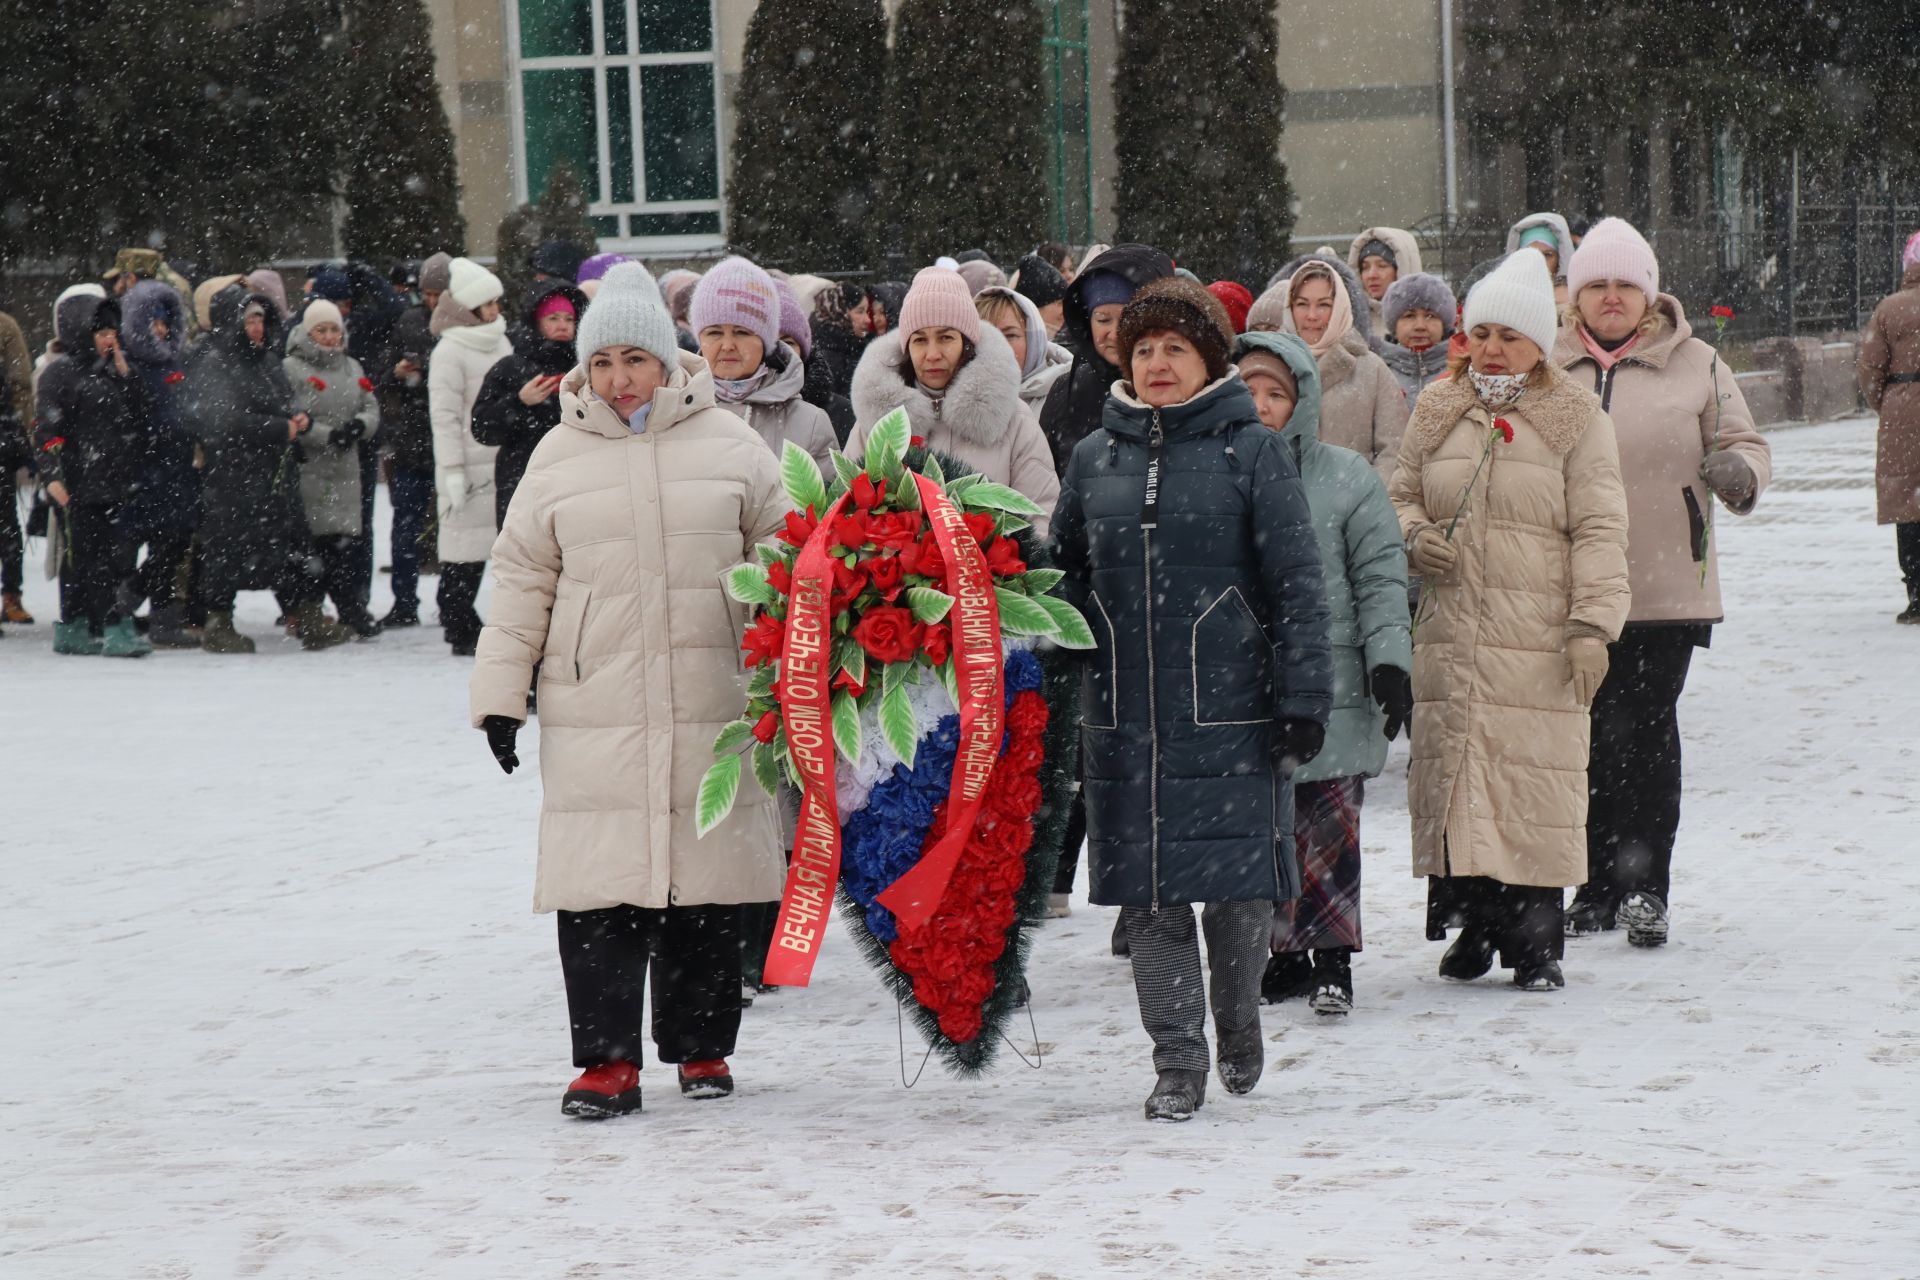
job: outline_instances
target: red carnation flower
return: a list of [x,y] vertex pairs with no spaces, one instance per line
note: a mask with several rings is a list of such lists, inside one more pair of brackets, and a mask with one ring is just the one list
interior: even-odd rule
[[1723,305],[1713,305],[1709,311],[1712,318],[1723,320],[1731,320],[1735,318],[1735,310]]
[[963,520],[969,532],[976,542],[984,547],[995,534],[996,527],[996,518],[989,512],[975,512],[963,515]]
[[862,562],[870,586],[889,602],[896,600],[903,585],[905,572],[901,562],[897,557],[879,557]]
[[1496,418],[1493,423],[1494,429],[1500,433],[1506,443],[1511,444],[1515,438],[1514,430],[1509,421],[1504,418]]
[[831,563],[831,579],[830,608],[832,613],[837,614],[848,609],[869,584],[865,566],[848,567],[843,560],[833,559]]
[[779,730],[779,718],[776,712],[768,710],[753,727],[752,732],[753,737],[762,743],[771,743],[777,735]]
[[1004,577],[1025,574],[1027,567],[1011,538],[997,538],[986,549],[986,562],[993,575]]
[[370,378],[363,376],[358,379],[358,384],[361,390],[370,392],[374,390],[374,384]]
[[892,606],[877,606],[867,610],[853,629],[852,636],[871,658],[883,662],[909,661],[921,647],[925,628],[915,620],[910,610]]
[[48,453],[57,453],[66,442],[65,437],[52,437],[44,443],[42,447],[42,451]]
[[934,666],[938,666],[948,660],[951,648],[951,630],[946,623],[927,625],[922,642],[922,650]]
[[813,508],[810,504],[804,515],[797,512],[788,512],[785,517],[785,527],[778,535],[781,540],[797,548],[802,547],[815,531],[818,519]]
[[304,380],[317,391],[325,391],[327,388],[327,384],[324,380],[317,376],[310,375]]
[[747,655],[745,665],[751,667],[773,660],[779,656],[784,642],[784,624],[766,613],[757,615],[741,648]]
[[185,381],[185,374],[178,370],[169,372],[164,378],[162,382],[166,385],[176,385]]

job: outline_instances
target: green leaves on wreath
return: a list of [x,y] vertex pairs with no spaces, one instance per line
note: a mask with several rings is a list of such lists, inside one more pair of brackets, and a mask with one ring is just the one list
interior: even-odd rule
[[1097,644],[1088,624],[1078,610],[1070,603],[1056,596],[1039,595],[1030,600],[1048,613],[1057,628],[1051,637],[1061,648],[1086,650],[1096,649]]
[[817,465],[809,454],[792,441],[787,441],[783,450],[780,465],[781,478],[787,494],[797,511],[805,512],[810,506],[818,516],[824,516],[828,506],[827,492]]
[[838,449],[830,451],[830,458],[837,475],[839,486],[843,488],[850,488],[854,480],[861,472],[860,466]]
[[752,739],[752,725],[747,719],[739,719],[725,725],[717,735],[713,745],[713,753],[718,756],[736,752]]
[[850,692],[844,689],[834,692],[831,705],[834,738],[837,751],[848,760],[858,760],[862,745],[862,729],[857,702]]
[[981,481],[966,488],[956,500],[966,509],[1002,511],[1024,516],[1044,514],[1044,509],[1013,487],[987,481]]
[[768,580],[766,565],[757,564],[742,564],[726,572],[726,590],[733,599],[741,603],[756,605],[771,605],[780,597]]
[[1050,614],[1033,599],[1003,587],[996,587],[995,591],[1002,631],[1010,635],[1030,635],[1051,636],[1058,629]]
[[907,589],[906,594],[909,607],[917,622],[924,624],[933,624],[942,621],[948,614],[954,602],[954,598],[946,593],[933,588],[916,586]]
[[756,743],[751,753],[752,772],[757,782],[768,795],[777,795],[780,783],[780,751],[773,743]]
[[904,456],[908,449],[911,437],[910,422],[905,408],[896,408],[881,418],[869,432],[865,446],[866,475],[871,479],[898,478],[902,469]]
[[1027,595],[1037,597],[1049,593],[1065,576],[1064,571],[1050,568],[1030,569],[1019,577],[1007,580],[1006,584],[1016,587]]
[[866,653],[858,642],[849,637],[843,636],[835,639],[833,646],[833,657],[837,670],[846,672],[851,680],[863,687],[866,683]]
[[702,777],[698,791],[696,807],[696,834],[702,837],[723,821],[733,808],[741,777],[741,755],[728,754],[715,761]]
[[891,749],[910,770],[913,766],[917,747],[918,732],[905,684],[897,684],[885,693],[879,704],[878,717],[883,737]]

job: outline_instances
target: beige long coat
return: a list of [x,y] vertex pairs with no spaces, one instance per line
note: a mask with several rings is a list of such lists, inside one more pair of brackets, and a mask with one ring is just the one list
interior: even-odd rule
[[[1499,444],[1474,484],[1453,537],[1460,558],[1451,577],[1425,580],[1429,599],[1415,632],[1412,762],[1409,789],[1415,875],[1486,875],[1507,884],[1565,887],[1585,882],[1589,711],[1574,696],[1564,652],[1568,638],[1583,635],[1616,639],[1628,615],[1627,508],[1612,425],[1593,394],[1550,365],[1547,383],[1501,414],[1516,432],[1513,444]],[[1493,420],[1467,383],[1444,378],[1422,393],[1409,426],[1390,493],[1406,536],[1429,524],[1446,530],[1489,442]]]
[[782,893],[784,865],[773,802],[748,778],[731,816],[702,840],[695,836],[695,799],[716,732],[745,708],[741,645],[746,610],[725,596],[720,577],[773,535],[789,509],[774,457],[751,427],[714,405],[711,375],[700,358],[683,353],[669,383],[656,392],[643,433],[634,434],[604,401],[584,399],[584,372],[577,368],[563,382],[561,422],[535,449],[492,552],[495,583],[470,685],[472,723],[496,714],[522,721],[534,662],[539,661],[540,761],[544,792],[534,910],[589,910],[625,903],[643,907],[772,901]]
[[1411,407],[1389,365],[1369,348],[1357,329],[1350,329],[1318,361],[1322,385],[1319,440],[1360,453],[1373,465],[1384,483],[1391,483]]
[[1906,270],[1900,291],[1883,300],[1875,310],[1859,354],[1858,376],[1866,404],[1879,415],[1876,470],[1877,518],[1880,524],[1920,522],[1920,381],[1889,382],[1892,376],[1920,374],[1920,265]]

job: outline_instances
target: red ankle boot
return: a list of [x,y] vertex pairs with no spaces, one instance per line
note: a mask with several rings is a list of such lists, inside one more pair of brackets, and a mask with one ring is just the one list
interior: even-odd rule
[[728,1096],[733,1092],[734,1082],[727,1062],[722,1058],[681,1064],[679,1068],[679,1085],[684,1096],[696,1099],[707,1099]]
[[601,1119],[640,1110],[641,1104],[638,1067],[629,1062],[617,1061],[589,1068],[572,1083],[563,1097],[562,1114],[585,1119]]

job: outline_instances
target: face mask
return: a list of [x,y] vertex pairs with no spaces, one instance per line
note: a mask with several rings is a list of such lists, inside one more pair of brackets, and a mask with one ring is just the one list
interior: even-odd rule
[[1524,391],[1530,375],[1524,374],[1489,375],[1469,370],[1470,380],[1482,404],[1490,409],[1506,408],[1517,402]]

